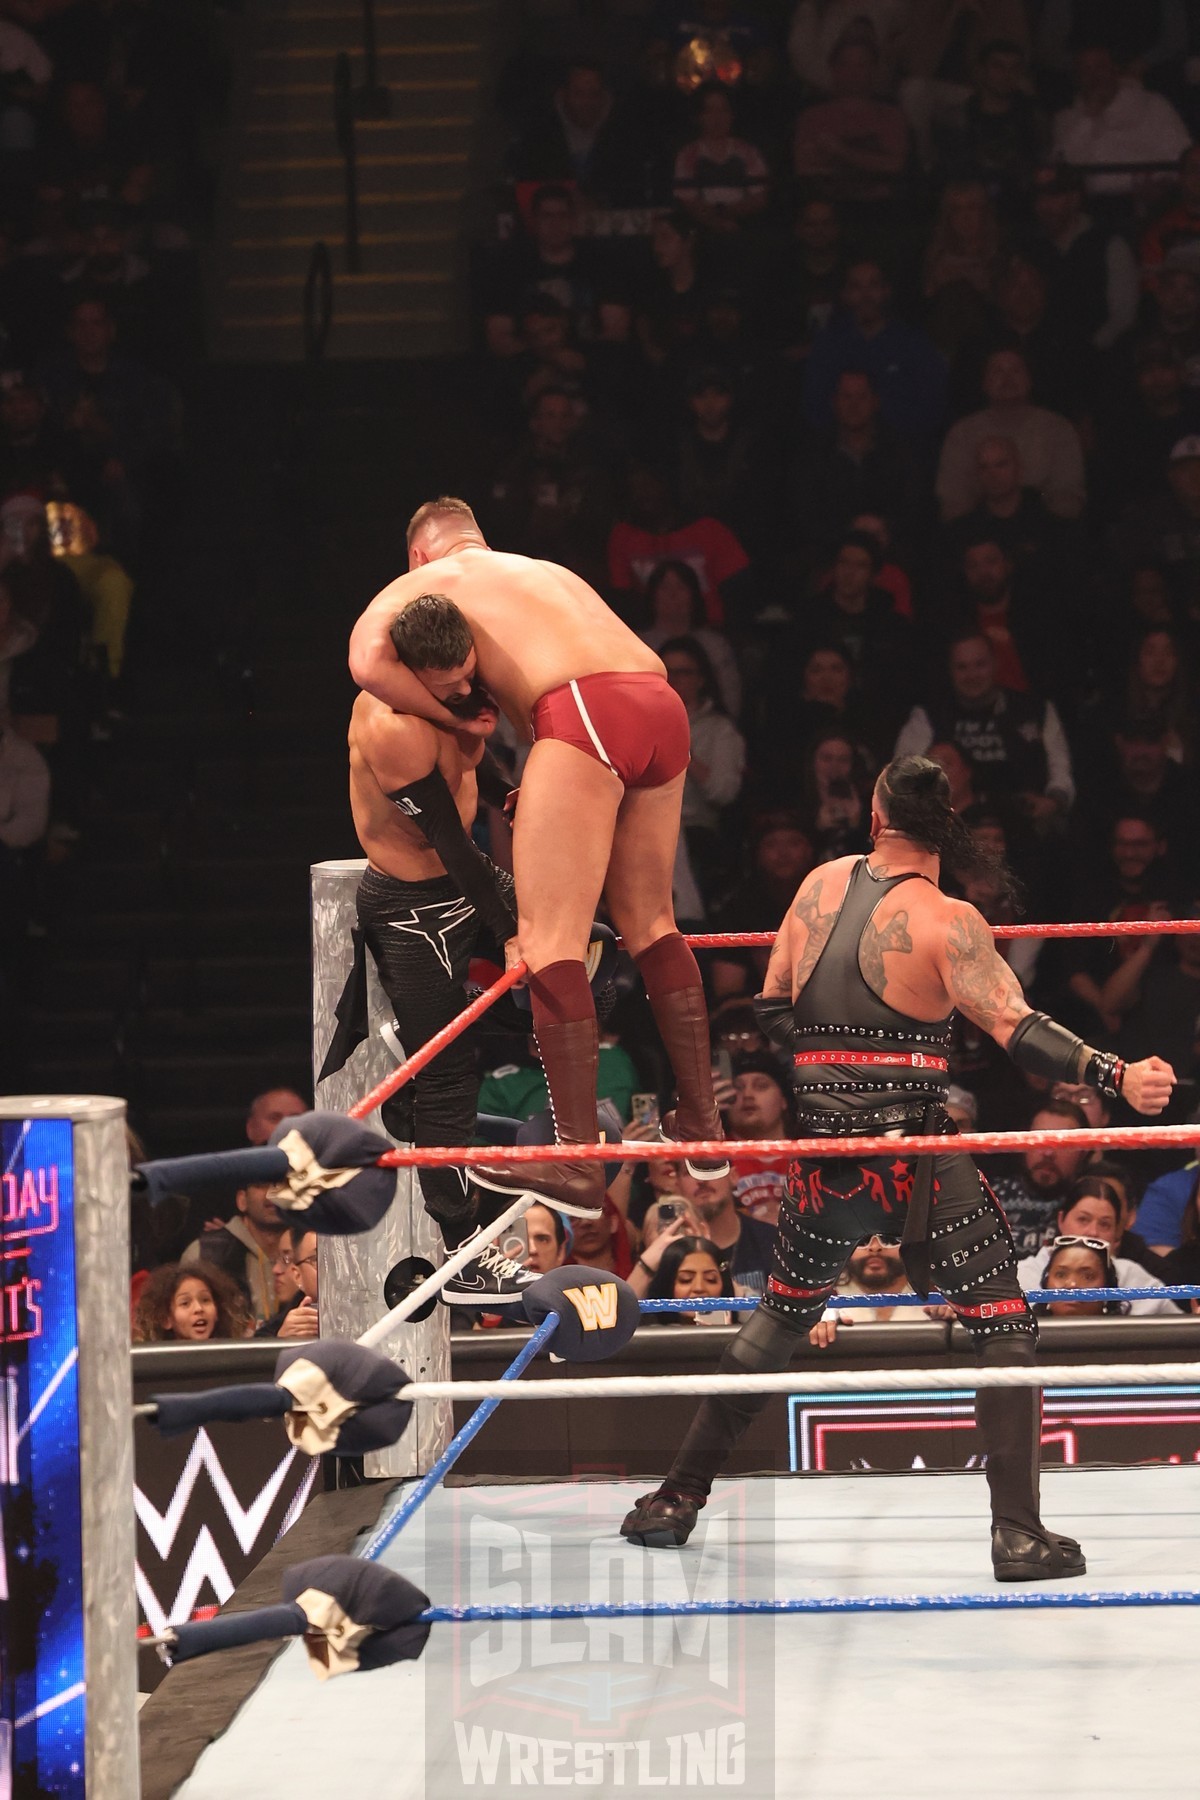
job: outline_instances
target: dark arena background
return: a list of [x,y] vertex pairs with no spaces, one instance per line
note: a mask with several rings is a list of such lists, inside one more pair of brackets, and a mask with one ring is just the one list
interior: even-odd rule
[[[1200,1447],[1200,4],[1175,0],[0,0],[0,1800],[273,1800],[305,1791],[444,1800],[562,1786],[606,1794],[724,1788],[766,1800],[847,1786],[925,1794],[933,1761],[985,1799],[1194,1790]],[[1007,1028],[947,977],[948,1037],[899,981],[925,953],[919,898],[861,933],[848,987],[912,1033],[796,1010],[834,925],[827,863],[885,884],[881,772],[918,757],[962,855],[901,866],[975,909],[992,988],[1083,1040],[1061,1063],[1007,1053]],[[386,639],[415,720],[350,636],[374,597],[409,571],[412,515],[452,496],[411,557],[461,600],[466,640],[426,667]],[[714,1374],[749,1419],[707,1501],[667,1469]],[[997,1413],[1039,1388],[1024,1425],[1051,1527],[1032,1536],[1004,1510]],[[584,963],[599,1031],[563,1007],[583,942],[545,954],[610,833],[618,847]],[[650,684],[687,744],[663,782],[621,761],[654,735],[635,681],[605,702],[612,669]],[[981,1169],[976,1241],[939,1250],[953,1132]],[[804,1102],[842,1084],[876,1099],[878,1140],[822,1136]],[[811,1236],[857,1204],[842,1275],[819,1287]],[[596,1204],[540,1205],[556,1135]],[[933,1221],[933,1297],[907,1280],[923,1170]],[[642,802],[679,784],[679,828],[633,837]],[[1038,1364],[974,1354],[1035,1319]],[[790,1375],[749,1350],[791,1310]],[[792,1033],[754,1008],[782,928],[772,976]],[[573,762],[546,705],[571,694]],[[1131,1680],[1154,1667],[1155,1707],[1129,1710]],[[542,681],[564,631],[580,668]],[[489,680],[501,708],[475,760]]]

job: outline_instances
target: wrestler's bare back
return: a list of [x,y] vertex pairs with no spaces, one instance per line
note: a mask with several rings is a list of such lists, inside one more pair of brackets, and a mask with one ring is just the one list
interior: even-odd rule
[[369,605],[356,627],[355,638],[386,633],[396,615],[423,594],[439,593],[456,602],[472,628],[480,676],[513,725],[528,738],[532,707],[542,695],[577,678],[597,673],[643,671],[665,674],[663,663],[582,579],[557,564],[479,547],[467,547],[431,561],[391,582]]
[[483,753],[483,740],[441,730],[424,720],[395,712],[365,692],[356,699],[349,728],[350,794],[353,823],[362,849],[375,869],[396,879],[413,882],[431,879],[447,873],[441,861],[416,826],[385,796],[439,768],[468,832],[474,822],[478,803],[475,768]]

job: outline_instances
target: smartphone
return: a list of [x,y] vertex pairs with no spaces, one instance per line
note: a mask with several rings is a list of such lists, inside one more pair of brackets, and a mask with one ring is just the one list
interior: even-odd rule
[[634,1093],[631,1097],[631,1114],[633,1124],[658,1124],[660,1117],[660,1113],[657,1095],[650,1093]]
[[733,1077],[732,1060],[728,1050],[723,1048],[714,1053],[712,1060],[711,1072],[714,1083],[731,1081]]
[[680,1203],[672,1200],[665,1200],[657,1203],[657,1212],[660,1222],[664,1226],[682,1216],[683,1208]]

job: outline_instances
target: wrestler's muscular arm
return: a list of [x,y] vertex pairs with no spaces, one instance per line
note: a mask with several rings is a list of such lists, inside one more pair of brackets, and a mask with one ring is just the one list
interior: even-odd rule
[[[1035,1017],[1024,997],[1019,981],[996,948],[993,936],[981,914],[967,902],[945,901],[944,931],[939,936],[938,966],[946,991],[956,1008],[1007,1050],[1020,1023]],[[1176,1079],[1170,1065],[1155,1056],[1125,1066],[1121,1095],[1138,1111],[1149,1115],[1161,1112],[1169,1100]],[[1079,1042],[1074,1080],[1083,1080],[1094,1051]]]
[[430,587],[418,574],[400,577],[370,603],[353,628],[349,648],[349,668],[355,683],[396,712],[421,718],[441,727],[471,734],[476,722],[457,718],[432,695],[414,673],[398,659],[390,634],[397,613]]
[[[821,865],[808,876],[798,891],[778,931],[764,980],[763,992],[752,1001],[761,1030],[775,1045],[789,1053],[794,1046],[794,1002],[816,965],[834,926],[846,883],[835,876],[839,863]],[[843,863],[852,864],[855,858],[842,859]]]
[[844,887],[842,882],[833,883],[837,898],[832,901],[827,897],[831,871],[837,868],[837,864],[819,866],[808,876],[798,891],[778,931],[764,980],[763,997],[772,1000],[787,998],[793,1002],[804,986],[824,949],[835,922]]

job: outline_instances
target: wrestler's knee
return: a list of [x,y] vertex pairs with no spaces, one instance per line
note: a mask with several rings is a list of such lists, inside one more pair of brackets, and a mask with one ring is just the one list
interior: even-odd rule
[[778,1372],[787,1368],[807,1326],[784,1318],[761,1303],[726,1350],[719,1365],[721,1372],[742,1373]]
[[1028,1310],[1023,1318],[1019,1316],[1003,1331],[985,1335],[978,1328],[971,1333],[980,1362],[995,1366],[1028,1365],[1036,1360],[1038,1339],[1036,1321]]

